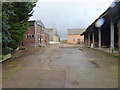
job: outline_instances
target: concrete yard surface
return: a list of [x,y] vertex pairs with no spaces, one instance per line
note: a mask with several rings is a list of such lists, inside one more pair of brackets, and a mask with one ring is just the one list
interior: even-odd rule
[[[17,68],[19,65],[21,69],[17,71],[13,74],[7,78],[4,78],[3,81],[3,88],[118,88],[118,58],[110,55],[110,54],[105,53],[98,50],[94,50],[89,48],[86,48],[82,46],[76,46],[76,49],[74,45],[73,44],[73,49],[71,45],[55,44],[57,45],[52,45],[45,47],[45,51],[41,53],[39,53],[39,49],[36,54],[30,55],[25,56],[21,58],[20,59],[18,65],[13,68]],[[3,67],[3,75],[5,75],[9,73],[4,73],[4,68],[7,69],[5,68],[7,67]]]

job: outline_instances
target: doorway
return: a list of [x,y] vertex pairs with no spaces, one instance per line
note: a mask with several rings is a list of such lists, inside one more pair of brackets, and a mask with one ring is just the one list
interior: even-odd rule
[[77,42],[77,44],[80,44],[80,39],[78,39]]

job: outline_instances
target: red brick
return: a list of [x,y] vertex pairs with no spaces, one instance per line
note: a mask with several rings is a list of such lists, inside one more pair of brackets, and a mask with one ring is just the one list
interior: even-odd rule
[[[76,35],[78,34],[74,35],[70,34],[72,35],[68,35],[68,43],[71,44],[77,44],[78,39],[80,39],[80,44],[83,44],[84,42],[84,36]],[[75,39],[75,41],[72,40]]]

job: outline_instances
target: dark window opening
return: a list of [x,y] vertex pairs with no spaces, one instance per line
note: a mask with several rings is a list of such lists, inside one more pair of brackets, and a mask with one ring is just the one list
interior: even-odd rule
[[34,22],[29,22],[29,26],[34,26]]
[[32,35],[32,38],[34,38],[34,35]]
[[73,38],[73,41],[75,41],[75,38]]
[[34,38],[34,35],[26,35],[26,38]]

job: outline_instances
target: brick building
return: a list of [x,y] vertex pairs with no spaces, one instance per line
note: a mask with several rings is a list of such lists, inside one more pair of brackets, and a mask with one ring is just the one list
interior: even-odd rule
[[24,36],[24,39],[22,43],[23,46],[43,46],[49,44],[49,36],[48,32],[47,32],[45,27],[43,23],[41,21],[31,20],[27,22],[29,23],[29,25],[28,29]]
[[68,42],[67,40],[68,44],[83,44],[84,42],[84,36],[79,35],[85,30],[83,29],[68,29]]

